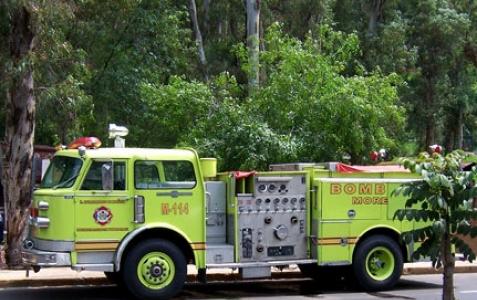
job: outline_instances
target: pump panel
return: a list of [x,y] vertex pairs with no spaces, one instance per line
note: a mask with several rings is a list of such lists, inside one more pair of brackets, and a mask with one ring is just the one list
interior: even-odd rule
[[249,194],[239,194],[237,198],[239,237],[239,256],[241,262],[254,261],[269,261],[303,259],[307,258],[306,235],[306,183],[304,175],[278,176],[261,176],[254,177],[254,192]]

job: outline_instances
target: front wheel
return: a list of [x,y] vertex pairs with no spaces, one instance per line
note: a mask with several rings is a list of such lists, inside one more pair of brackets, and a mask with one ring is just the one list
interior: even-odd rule
[[124,261],[123,281],[131,293],[138,299],[167,299],[172,297],[178,293],[182,288],[186,279],[187,273],[187,264],[184,255],[178,247],[172,243],[168,241],[160,239],[150,239],[140,243],[131,250],[127,255]]
[[361,287],[366,290],[371,291],[384,290],[392,288],[397,282],[401,275],[403,267],[403,258],[401,250],[396,241],[384,235],[376,235],[365,239],[361,244],[359,244],[354,256],[353,268],[356,279]]

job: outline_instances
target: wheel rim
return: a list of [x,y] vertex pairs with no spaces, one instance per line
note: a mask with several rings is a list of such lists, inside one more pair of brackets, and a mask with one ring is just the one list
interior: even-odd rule
[[368,275],[375,280],[381,281],[385,280],[390,277],[394,270],[395,265],[395,261],[394,256],[390,250],[384,247],[374,247],[368,254],[366,258],[366,270]]
[[137,266],[137,275],[141,283],[145,286],[151,289],[161,289],[165,287],[170,284],[173,280],[175,275],[175,266],[173,261],[170,256],[162,252],[152,252],[143,256],[140,260]]

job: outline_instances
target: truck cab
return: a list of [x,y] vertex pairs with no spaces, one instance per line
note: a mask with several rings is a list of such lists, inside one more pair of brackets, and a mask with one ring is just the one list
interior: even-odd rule
[[184,252],[184,260],[204,266],[204,255],[197,250],[204,250],[205,231],[204,222],[194,222],[193,227],[190,220],[205,220],[205,195],[203,178],[197,153],[190,149],[169,149],[99,148],[80,151],[76,149],[58,151],[45,175],[40,188],[35,191],[31,211],[31,232],[23,255],[24,261],[37,267],[62,266],[69,266],[77,270],[98,270],[108,272],[118,272],[127,247],[151,237],[160,237],[174,241]]

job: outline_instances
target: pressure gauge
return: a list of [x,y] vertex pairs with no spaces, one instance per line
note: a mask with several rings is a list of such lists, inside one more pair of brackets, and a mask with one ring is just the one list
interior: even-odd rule
[[273,184],[270,184],[268,188],[268,191],[271,193],[275,192],[276,188],[277,187]]
[[267,186],[264,184],[260,184],[258,187],[258,191],[261,192],[265,192],[267,190]]

